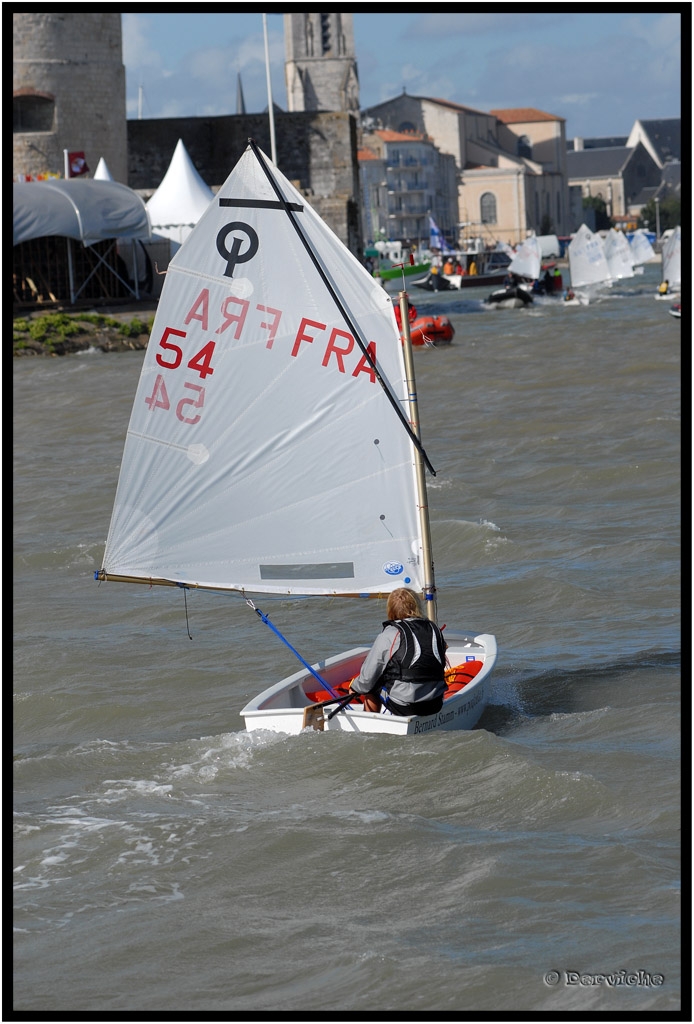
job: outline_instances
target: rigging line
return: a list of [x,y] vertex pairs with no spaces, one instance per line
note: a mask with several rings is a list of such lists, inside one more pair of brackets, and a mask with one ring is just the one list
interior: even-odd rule
[[374,372],[378,381],[405,428],[412,442],[420,453],[432,475],[436,477],[436,472],[432,465],[420,440],[412,428],[396,399],[384,381],[371,354],[361,338],[358,329],[342,303],[325,271],[318,261],[292,212],[294,204],[289,204],[282,194],[263,158],[257,145],[253,139],[248,139],[249,143],[281,203],[320,276],[328,289],[345,321],[349,327],[361,351]]
[[250,599],[246,599],[246,603],[278,637],[292,652],[304,666],[321,684],[335,699],[341,697],[313,668],[292,645],[287,639],[271,621],[268,616],[255,606],[254,602]]
[[186,625],[188,637],[192,642],[193,639],[189,627],[189,622],[187,604],[187,586],[184,584],[178,583],[175,585],[183,590],[184,598],[185,615],[186,619]]

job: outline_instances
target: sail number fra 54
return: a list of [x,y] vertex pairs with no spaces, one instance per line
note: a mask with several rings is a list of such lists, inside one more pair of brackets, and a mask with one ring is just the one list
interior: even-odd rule
[[[370,361],[364,354],[355,363],[355,340],[349,331],[304,317],[286,337],[292,339],[289,354],[296,359],[304,346],[318,342],[323,349],[321,365],[326,368],[332,366],[340,373],[349,373],[355,378],[365,374],[372,384],[376,379],[372,364],[376,362],[376,344],[372,341],[367,344]],[[226,296],[220,305],[221,322],[213,333],[220,335],[232,327],[231,336],[236,342],[240,339],[246,325],[251,303],[236,296]],[[183,363],[185,356],[181,342],[188,337],[189,332],[166,326],[159,341],[155,361],[164,370],[177,370]],[[265,348],[274,351],[273,347],[283,311],[259,303],[255,308],[262,315],[250,326],[253,331],[266,330]],[[175,408],[177,418],[184,423],[194,424],[200,421],[200,414],[190,415],[191,408],[202,409],[205,398],[205,387],[185,381],[182,387],[195,392],[195,397],[185,396],[178,401]],[[203,288],[192,304],[183,321],[187,328],[196,321],[201,331],[210,332],[210,296],[208,288]],[[209,340],[185,363],[186,367],[198,374],[202,380],[214,373],[212,362],[217,341]],[[159,409],[170,410],[171,404],[164,375],[160,373],[156,376],[151,394],[144,399],[150,410]]]
[[[157,364],[166,369],[178,369],[183,359],[183,352],[181,348],[168,340],[170,336],[186,338],[186,333],[167,326],[159,342],[159,346],[165,353],[157,352],[155,359]],[[202,408],[205,396],[205,389],[200,385],[185,381],[182,386],[196,393],[195,397],[186,396],[180,399],[176,406],[176,416],[181,422],[195,424],[201,420],[200,414],[185,415],[189,407]],[[214,373],[211,362],[216,343],[210,340],[186,363],[187,367],[198,373],[202,379]],[[151,395],[145,398],[145,402],[152,412],[155,408],[170,409],[171,404],[163,375],[157,374]]]

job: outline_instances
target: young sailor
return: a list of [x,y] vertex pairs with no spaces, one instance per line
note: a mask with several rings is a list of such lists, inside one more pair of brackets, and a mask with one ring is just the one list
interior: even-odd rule
[[381,633],[376,639],[363,664],[360,673],[350,684],[350,690],[364,695],[364,708],[368,711],[379,711],[382,703],[393,715],[430,715],[441,709],[446,686],[444,678],[446,644],[441,630],[436,624],[423,617],[416,594],[407,588],[399,588],[389,595],[386,608],[387,620]]

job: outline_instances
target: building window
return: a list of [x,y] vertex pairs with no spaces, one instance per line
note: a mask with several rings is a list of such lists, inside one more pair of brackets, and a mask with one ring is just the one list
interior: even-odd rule
[[48,132],[53,130],[54,114],[55,105],[53,97],[36,93],[17,95],[13,96],[13,132],[17,133],[40,132]]
[[497,206],[495,196],[491,193],[487,192],[482,195],[480,200],[481,222],[484,224],[497,224]]
[[532,146],[530,140],[527,135],[523,135],[518,138],[517,147],[517,155],[523,157],[530,159],[532,158]]
[[331,29],[330,22],[331,14],[320,14],[321,36],[321,43],[322,53],[325,54],[332,50]]

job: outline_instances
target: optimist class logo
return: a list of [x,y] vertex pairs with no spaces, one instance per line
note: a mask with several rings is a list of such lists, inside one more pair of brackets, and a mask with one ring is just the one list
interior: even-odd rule
[[404,567],[401,563],[393,561],[389,561],[383,565],[383,571],[387,574],[393,576],[400,575],[404,571]]

